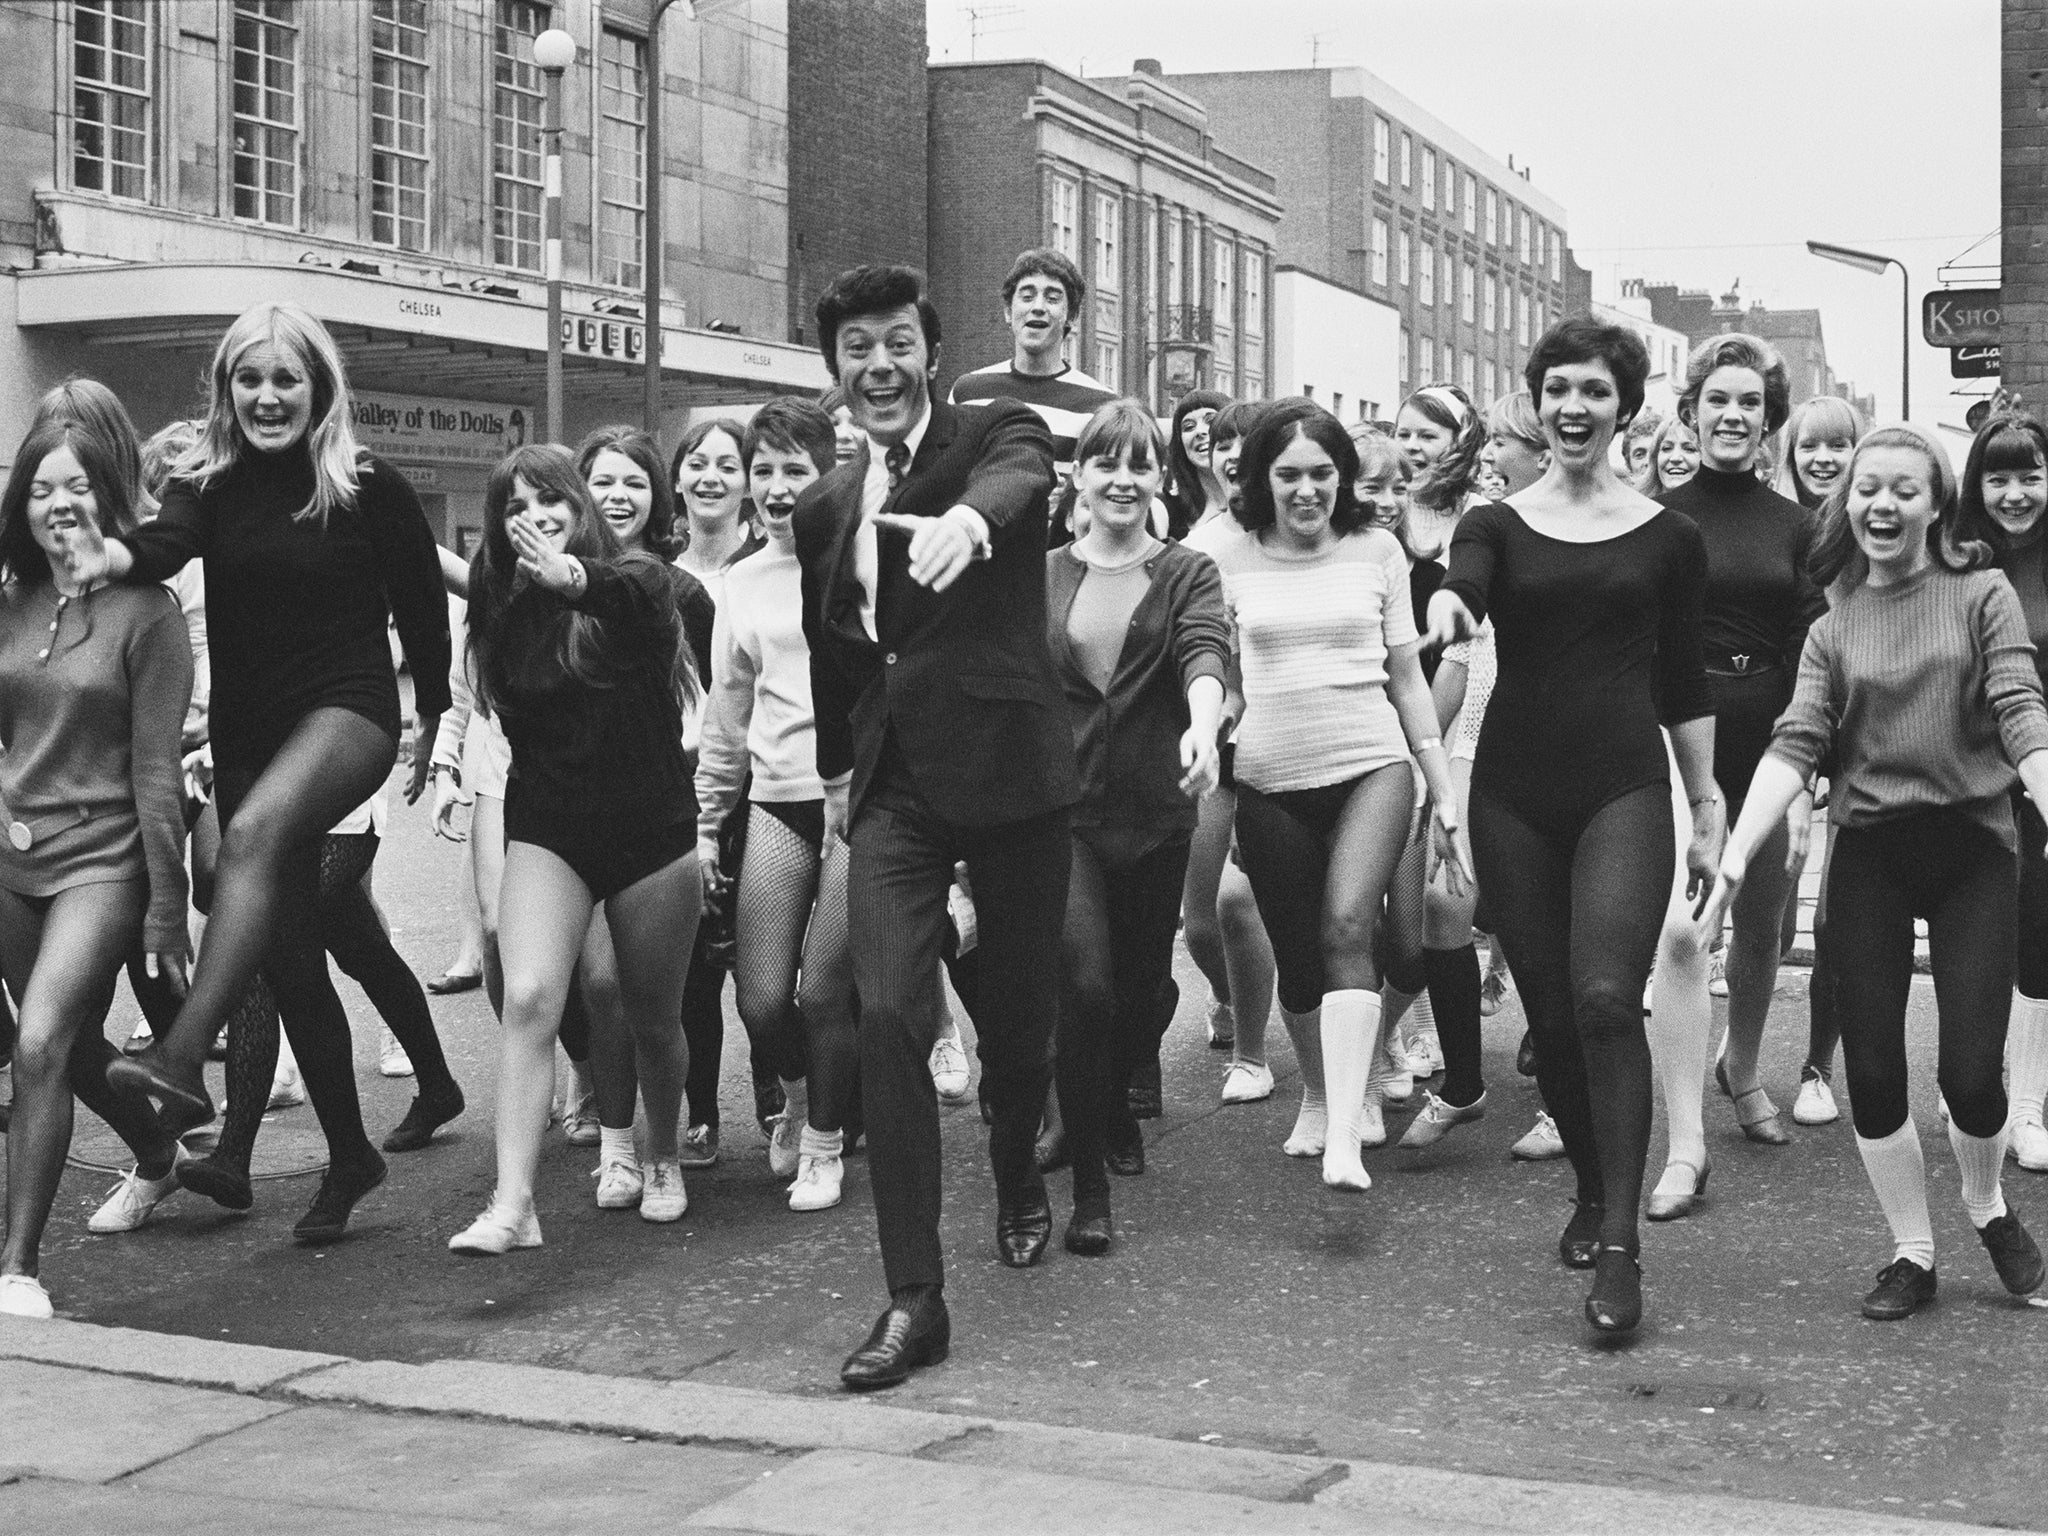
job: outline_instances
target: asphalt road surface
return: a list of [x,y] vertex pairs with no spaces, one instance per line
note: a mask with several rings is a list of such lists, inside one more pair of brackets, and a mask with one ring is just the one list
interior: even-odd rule
[[[1204,1048],[1202,982],[1183,955],[1181,1013],[1167,1044],[1165,1117],[1147,1124],[1148,1172],[1116,1183],[1117,1248],[1108,1259],[1075,1259],[1054,1243],[1040,1269],[1014,1273],[996,1263],[983,1129],[971,1106],[946,1117],[946,1226],[953,1357],[890,1395],[905,1406],[1501,1474],[1728,1493],[2032,1527],[2048,1519],[2048,1313],[2008,1299],[1969,1230],[1934,1102],[1931,992],[1916,982],[1912,1031],[1915,1109],[1926,1147],[1943,1289],[1933,1309],[1900,1325],[1863,1321],[1857,1302],[1891,1252],[1845,1119],[1778,1150],[1745,1143],[1724,1100],[1710,1103],[1711,1195],[1693,1220],[1645,1228],[1646,1325],[1628,1347],[1596,1345],[1578,1310],[1588,1281],[1554,1258],[1571,1184],[1565,1164],[1515,1165],[1507,1148],[1534,1120],[1537,1096],[1511,1064],[1522,1021],[1512,1006],[1488,1024],[1489,1115],[1424,1153],[1368,1153],[1374,1188],[1362,1195],[1325,1192],[1316,1165],[1282,1157],[1296,1085],[1282,1030],[1272,1029],[1280,1091],[1263,1105],[1220,1107],[1221,1056]],[[725,1162],[689,1178],[690,1214],[665,1228],[594,1208],[593,1153],[550,1135],[538,1182],[545,1248],[492,1261],[458,1260],[444,1246],[489,1196],[495,1024],[480,992],[434,1003],[470,1111],[428,1150],[401,1159],[337,1246],[297,1247],[288,1232],[312,1193],[320,1144],[309,1107],[270,1117],[255,1211],[238,1217],[181,1193],[141,1233],[94,1239],[83,1226],[110,1180],[88,1167],[66,1173],[42,1266],[61,1313],[86,1321],[403,1361],[467,1357],[823,1395],[883,1301],[865,1157],[851,1157],[844,1204],[817,1216],[788,1212],[752,1121],[743,1035],[731,1019],[723,1090]],[[375,880],[401,950],[425,978],[452,959],[462,850],[429,837],[427,813],[395,802]],[[1805,1039],[1805,973],[1785,971],[1766,1043],[1766,1082],[1787,1112]],[[399,1119],[412,1087],[377,1076],[375,1018],[344,980],[372,1135]],[[2048,1182],[2008,1168],[2008,1198],[2048,1237]],[[108,1135],[81,1112],[78,1156],[111,1158]],[[124,1035],[134,1014],[124,995],[107,1027]],[[1054,1175],[1055,1220],[1066,1217],[1065,1175]]]

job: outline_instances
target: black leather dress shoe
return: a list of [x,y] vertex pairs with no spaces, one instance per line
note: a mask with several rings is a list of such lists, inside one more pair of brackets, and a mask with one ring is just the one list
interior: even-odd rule
[[844,1386],[857,1392],[891,1387],[904,1381],[912,1370],[946,1360],[950,1344],[950,1320],[941,1293],[934,1290],[903,1306],[893,1305],[879,1317],[864,1343],[845,1359],[840,1375]]
[[1049,1240],[1052,1223],[1050,1207],[1044,1192],[1040,1190],[1035,1196],[1014,1201],[999,1200],[996,1234],[998,1256],[1006,1266],[1022,1269],[1037,1264]]
[[1064,1232],[1063,1243],[1068,1252],[1083,1256],[1100,1256],[1108,1253],[1112,1245],[1112,1220],[1106,1205],[1077,1205]]

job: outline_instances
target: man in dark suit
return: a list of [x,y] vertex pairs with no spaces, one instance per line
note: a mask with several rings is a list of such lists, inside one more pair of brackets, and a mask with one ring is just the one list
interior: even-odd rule
[[964,409],[931,400],[940,324],[914,269],[870,266],[843,273],[817,301],[820,343],[864,436],[857,454],[802,494],[794,515],[828,835],[848,838],[851,945],[861,1009],[863,1095],[873,1189],[890,1305],[841,1372],[851,1389],[891,1386],[949,1349],[939,1237],[940,1147],[936,1095],[927,1064],[939,1011],[936,992],[953,864],[967,862],[980,919],[979,997],[971,1001],[993,1124],[988,1147],[998,1190],[997,1251],[1005,1264],[1027,1268],[1043,1253],[1052,1220],[1032,1150],[1046,1095],[1070,857],[1068,809],[1079,795],[1071,735],[1045,638],[1046,498],[1053,477],[1050,434],[1034,412],[1009,400]]

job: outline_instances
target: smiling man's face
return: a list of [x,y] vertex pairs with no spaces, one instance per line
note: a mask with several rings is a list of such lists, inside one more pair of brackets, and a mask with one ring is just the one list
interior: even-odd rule
[[895,309],[850,317],[840,324],[835,343],[838,381],[845,394],[855,425],[888,446],[904,441],[925,410],[937,360],[928,343],[915,305],[907,304]]

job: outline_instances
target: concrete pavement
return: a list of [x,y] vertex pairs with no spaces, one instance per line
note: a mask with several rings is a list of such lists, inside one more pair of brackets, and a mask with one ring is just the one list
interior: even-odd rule
[[660,1382],[466,1361],[405,1365],[84,1325],[0,1321],[0,1530],[174,1535],[181,1532],[511,1532],[638,1527],[652,1517],[692,1531],[897,1536],[984,1530],[998,1521],[1041,1536],[1088,1533],[1355,1533],[1728,1531],[1755,1536],[1976,1531],[1993,1529],[1761,1501],[1479,1476],[1348,1459],[1301,1456],[898,1408],[874,1399],[807,1400],[692,1382]]

